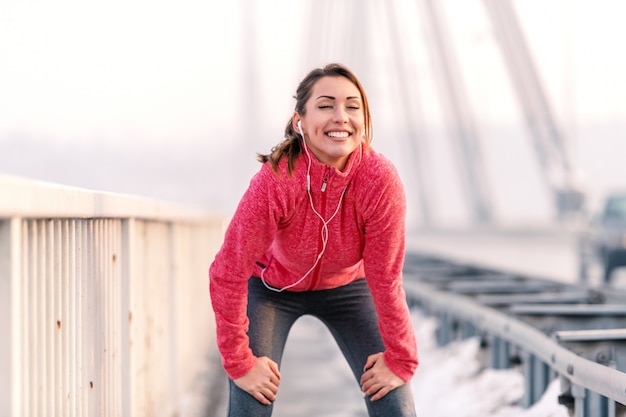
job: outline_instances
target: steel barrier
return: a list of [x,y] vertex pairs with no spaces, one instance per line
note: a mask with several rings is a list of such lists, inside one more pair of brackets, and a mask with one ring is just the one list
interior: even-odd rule
[[176,414],[186,393],[192,389],[210,351],[214,349],[214,322],[208,294],[207,268],[222,240],[224,219],[207,213],[138,197],[97,192],[0,176],[0,332],[4,341],[0,344],[0,415],[16,417],[35,416],[170,416]]
[[577,417],[612,417],[623,414],[626,401],[626,345],[623,341],[626,337],[626,296],[612,291],[595,290],[533,277],[521,276],[478,266],[462,264],[422,254],[407,254],[404,273],[407,296],[411,305],[439,318],[438,342],[445,344],[457,339],[473,336],[481,337],[483,347],[490,351],[489,367],[504,368],[520,365],[525,378],[524,406],[529,406],[538,401],[553,377],[560,377],[562,390],[560,400]]

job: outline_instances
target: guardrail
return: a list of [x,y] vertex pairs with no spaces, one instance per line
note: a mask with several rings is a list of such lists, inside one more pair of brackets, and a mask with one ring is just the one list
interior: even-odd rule
[[474,265],[464,265],[425,255],[408,254],[405,266],[405,287],[409,303],[439,318],[438,342],[444,345],[456,339],[474,336],[481,337],[483,347],[489,351],[489,367],[504,368],[520,365],[525,378],[524,406],[529,406],[539,400],[552,378],[559,377],[561,381],[561,403],[568,406],[575,416],[612,417],[623,414],[626,400],[626,296],[532,277],[519,276]]
[[0,345],[0,415],[5,416],[167,416],[176,415],[182,399],[197,382],[198,374],[214,346],[214,322],[209,299],[207,269],[222,240],[224,219],[206,213],[138,197],[91,191],[8,177],[0,176],[0,331],[3,341]]

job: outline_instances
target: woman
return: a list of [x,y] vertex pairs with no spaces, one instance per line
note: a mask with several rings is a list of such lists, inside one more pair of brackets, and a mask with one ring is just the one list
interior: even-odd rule
[[217,341],[230,382],[229,417],[270,416],[280,383],[279,365],[290,328],[300,316],[308,314],[319,318],[330,330],[361,386],[370,416],[414,416],[415,412],[409,382],[417,366],[417,347],[401,280],[405,246],[405,194],[397,172],[390,162],[370,147],[372,130],[368,102],[361,83],[350,70],[336,63],[310,72],[297,88],[295,112],[286,126],[284,141],[266,155],[258,155],[262,165],[240,202],[226,233],[224,242],[210,269],[210,288],[217,329]]

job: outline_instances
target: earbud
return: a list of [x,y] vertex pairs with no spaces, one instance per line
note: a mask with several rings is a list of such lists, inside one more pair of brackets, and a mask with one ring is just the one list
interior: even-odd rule
[[297,123],[299,130],[300,133],[303,137],[303,133],[301,125],[301,121],[298,121]]

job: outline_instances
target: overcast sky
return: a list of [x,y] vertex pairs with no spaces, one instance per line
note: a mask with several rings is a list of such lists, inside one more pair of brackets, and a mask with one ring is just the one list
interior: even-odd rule
[[[107,144],[113,147],[134,148],[148,144],[176,148],[182,144],[209,143],[216,150],[224,149],[234,142],[255,143],[255,151],[265,151],[279,139],[293,105],[292,96],[297,83],[307,70],[332,60],[352,62],[347,53],[332,49],[346,31],[355,31],[360,22],[371,22],[364,29],[369,44],[360,46],[377,59],[361,78],[370,80],[372,105],[378,131],[397,128],[402,121],[401,102],[384,85],[372,86],[374,80],[398,77],[393,62],[387,62],[389,50],[389,28],[375,19],[390,3],[372,0],[366,16],[354,1],[257,0],[223,1],[191,0],[116,0],[101,2],[78,0],[15,0],[0,2],[0,148],[19,137],[59,144]],[[557,119],[574,144],[578,160],[586,171],[600,170],[601,164],[584,160],[596,146],[601,148],[596,159],[625,150],[626,90],[626,58],[621,43],[626,37],[626,2],[619,0],[516,0],[515,5]],[[466,80],[466,88],[477,119],[481,124],[522,126],[520,113],[497,49],[481,0],[444,0],[439,3],[445,11]],[[435,83],[437,76],[428,60],[423,27],[414,14],[415,0],[399,0],[395,3],[401,15],[396,22],[406,26],[402,35],[405,61],[416,70],[414,80],[418,85],[426,124],[442,122]],[[598,141],[587,130],[596,125],[608,126]],[[397,144],[377,142],[391,152],[402,153]],[[329,13],[321,17],[311,5],[323,5]],[[315,38],[331,46],[313,51]],[[256,131],[273,133],[246,138]],[[491,128],[482,127],[488,137]]]
[[[287,96],[280,105],[287,102],[303,69],[301,55],[306,54],[308,32],[319,24],[319,32],[330,30],[321,22],[311,21],[309,2],[280,0],[232,1],[183,0],[179,1],[117,0],[102,2],[71,0],[54,1],[25,0],[1,2],[0,12],[0,135],[13,131],[52,134],[62,140],[77,138],[86,140],[126,134],[149,140],[160,138],[164,140],[197,136],[217,127],[226,128],[237,119],[242,95],[238,88],[245,73],[242,43],[246,21],[239,3],[247,3],[257,18],[254,29],[260,53],[256,57],[260,82],[269,83]],[[623,76],[626,71],[626,57],[620,44],[626,37],[626,25],[621,21],[626,14],[626,2],[619,0],[525,0],[515,2],[541,71],[550,86],[555,108],[581,120],[622,118],[626,115]],[[451,26],[461,32],[459,50],[472,54],[480,63],[483,46],[492,42],[483,21],[481,1],[446,0]]]

